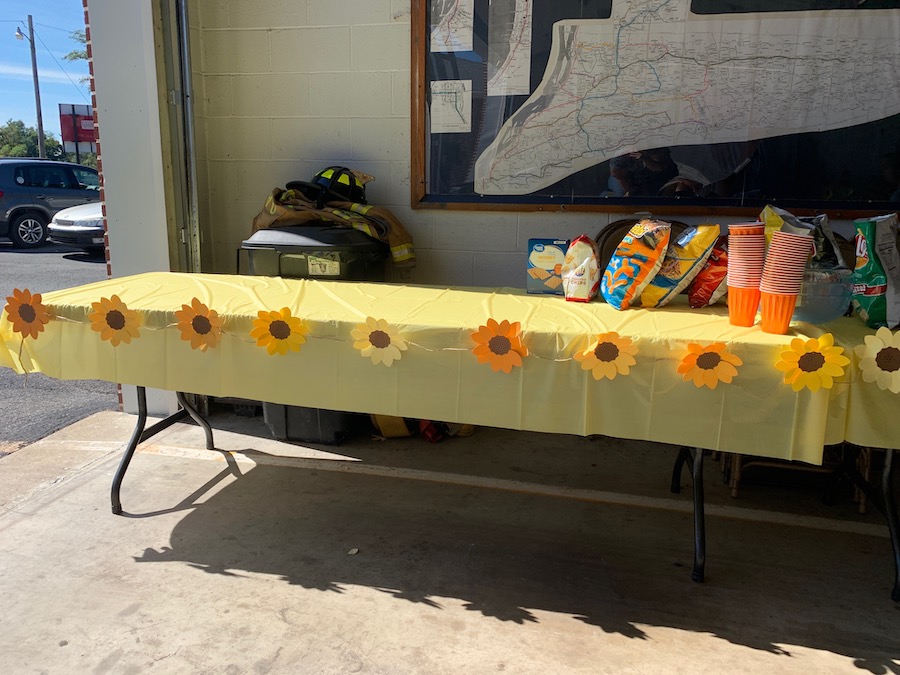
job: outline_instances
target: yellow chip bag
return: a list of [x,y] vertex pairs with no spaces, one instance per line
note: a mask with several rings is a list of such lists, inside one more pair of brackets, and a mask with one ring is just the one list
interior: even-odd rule
[[682,233],[675,242],[670,242],[661,268],[646,287],[641,296],[640,303],[642,307],[660,307],[665,305],[685,289],[703,267],[720,235],[720,227],[716,224],[705,224],[689,228]]
[[670,223],[658,220],[644,219],[635,224],[617,247],[603,275],[601,283],[601,292],[605,300],[616,309],[623,310],[637,302],[646,286],[661,267],[669,242],[671,227]]

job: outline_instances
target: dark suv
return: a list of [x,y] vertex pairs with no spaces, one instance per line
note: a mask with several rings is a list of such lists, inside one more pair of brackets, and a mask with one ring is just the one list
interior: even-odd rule
[[72,163],[32,158],[0,158],[0,237],[9,237],[16,247],[30,248],[40,246],[47,240],[48,224],[55,213],[65,208],[100,200],[98,175],[95,169]]

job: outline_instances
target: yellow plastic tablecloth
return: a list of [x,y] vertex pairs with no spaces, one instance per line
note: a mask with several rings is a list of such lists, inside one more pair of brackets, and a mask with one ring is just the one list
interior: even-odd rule
[[[821,464],[823,446],[847,440],[865,446],[894,447],[900,437],[900,397],[862,380],[852,350],[872,331],[856,318],[844,318],[825,326],[795,324],[790,335],[774,335],[730,325],[724,305],[695,311],[685,306],[617,311],[603,302],[571,303],[560,297],[528,295],[517,289],[454,288],[219,275],[147,273],[44,294],[43,301],[54,317],[35,340],[14,332],[6,314],[0,322],[0,364],[22,372],[41,372],[60,379],[93,379],[215,396],[231,396],[277,403],[527,430],[648,440]],[[794,392],[773,365],[793,337],[818,337],[829,331],[852,362],[830,390]],[[524,342],[531,353],[508,375],[476,361],[471,334],[490,318],[521,322]],[[690,343],[708,344],[721,341],[744,362],[733,382],[709,390],[684,381],[676,370]],[[590,338],[610,330],[632,339],[639,350],[629,374],[597,381],[571,357],[576,348],[587,348]],[[309,336],[299,352],[270,355],[249,336],[258,311],[286,308],[308,324]],[[90,326],[91,303],[115,294],[142,318],[140,337],[114,347]],[[386,320],[410,346],[390,367],[374,363],[354,348],[351,330],[368,317]],[[196,296],[224,319],[221,344],[203,353],[182,339],[174,313]]]

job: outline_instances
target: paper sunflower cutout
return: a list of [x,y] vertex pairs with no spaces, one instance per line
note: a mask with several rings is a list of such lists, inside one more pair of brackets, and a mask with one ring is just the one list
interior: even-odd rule
[[209,348],[214,348],[218,345],[222,331],[222,320],[215,310],[211,310],[196,297],[191,300],[191,305],[183,304],[181,310],[174,313],[178,321],[177,326],[181,333],[181,339],[190,342],[191,348],[205,351]]
[[359,350],[362,357],[371,359],[374,364],[382,364],[389,367],[396,360],[400,360],[402,351],[408,350],[406,342],[400,338],[397,329],[390,325],[385,320],[367,317],[366,323],[356,325],[351,334],[355,341],[353,345],[355,349]]
[[289,308],[285,307],[278,311],[258,311],[258,318],[253,321],[253,328],[250,334],[256,341],[257,346],[265,347],[269,355],[277,353],[283,355],[290,351],[299,351],[301,346],[306,340],[305,336],[308,332],[308,328],[300,318],[292,316]]
[[113,347],[118,346],[121,342],[128,343],[133,339],[140,336],[140,317],[136,311],[128,309],[118,296],[114,294],[109,298],[103,298],[98,302],[92,302],[93,311],[88,316],[91,323],[91,328],[100,333],[101,340],[110,342]]
[[832,334],[825,334],[820,337],[806,340],[797,337],[791,341],[790,347],[781,351],[780,358],[774,367],[784,373],[784,383],[791,384],[794,392],[806,388],[815,393],[821,388],[832,389],[834,378],[841,377],[844,373],[844,367],[851,362],[843,353],[843,347],[834,347]]
[[743,364],[742,360],[727,350],[724,343],[719,342],[704,346],[694,343],[688,344],[688,354],[682,359],[676,371],[683,375],[684,382],[691,381],[699,388],[705,386],[711,389],[715,389],[720,381],[729,384],[738,373],[736,369]]
[[598,335],[587,350],[574,353],[574,359],[581,363],[581,368],[591,372],[595,380],[600,380],[605,377],[611,380],[620,374],[628,376],[630,368],[635,364],[634,356],[639,352],[630,338],[622,337],[616,332],[609,332]]
[[521,341],[519,322],[511,323],[505,320],[498,324],[494,319],[489,318],[486,325],[480,326],[478,331],[471,334],[473,340],[477,343],[472,352],[477,358],[479,363],[489,363],[494,372],[501,370],[506,373],[510,373],[513,366],[520,367],[522,363],[522,358],[528,355],[528,350]]
[[38,293],[32,295],[28,289],[13,289],[13,295],[6,297],[7,303],[5,308],[8,318],[13,323],[13,331],[21,334],[23,338],[28,337],[37,338],[39,333],[43,331],[50,318],[48,311],[41,301],[43,297]]
[[888,390],[895,394],[900,394],[900,331],[893,333],[887,327],[880,327],[875,334],[865,336],[865,345],[859,345],[854,348],[856,355],[860,358],[859,365],[863,380],[868,383],[875,382],[881,390]]

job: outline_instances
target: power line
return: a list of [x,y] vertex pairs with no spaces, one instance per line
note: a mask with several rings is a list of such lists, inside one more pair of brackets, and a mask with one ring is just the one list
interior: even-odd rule
[[52,53],[42,39],[38,33],[34,33],[35,37],[39,40],[44,49],[53,60],[59,68],[65,75],[72,85],[75,87],[79,94],[86,103],[90,104],[89,100],[85,96],[82,90],[82,88],[75,84],[67,72]]
[[69,34],[76,32],[78,30],[82,30],[85,28],[75,29],[66,29],[48,25],[36,22],[32,22],[36,25],[44,28],[48,28],[59,31]]

